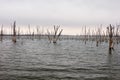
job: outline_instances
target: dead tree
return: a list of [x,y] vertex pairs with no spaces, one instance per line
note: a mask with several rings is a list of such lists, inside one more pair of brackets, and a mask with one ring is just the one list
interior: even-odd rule
[[33,32],[31,36],[32,36],[32,40],[34,40],[34,35],[35,37],[34,31],[33,29]]
[[51,34],[48,29],[47,32],[48,39],[50,42],[51,44],[52,39]]
[[84,38],[85,41],[85,45],[86,43],[86,25],[85,28],[85,35],[84,33],[85,39]]
[[36,39],[40,39],[39,33],[39,29],[37,25],[36,30],[37,34],[36,35]]
[[28,26],[28,35],[31,40],[31,29],[29,24]]
[[113,37],[114,31],[114,27],[112,27],[111,23],[109,27],[107,27],[109,38],[109,51],[111,52],[112,49],[114,49],[113,42]]
[[0,35],[0,41],[4,40],[3,39],[3,26],[2,24]]
[[18,39],[20,39],[20,28],[19,26],[17,32],[18,32],[17,36],[18,34]]
[[119,35],[119,27],[120,25],[117,25],[115,37],[116,37],[117,45],[119,43],[118,39]]
[[12,40],[15,44],[16,42],[16,21],[14,21],[13,28],[13,33]]
[[48,35],[47,35],[50,42],[53,41],[51,42],[56,43],[59,38],[60,37],[63,30],[64,29],[59,30],[60,26],[54,26],[54,30],[52,35],[52,31],[51,34],[48,29],[47,31]]

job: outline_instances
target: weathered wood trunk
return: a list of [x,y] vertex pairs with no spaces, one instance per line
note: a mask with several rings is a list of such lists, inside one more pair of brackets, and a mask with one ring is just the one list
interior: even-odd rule
[[111,54],[111,50],[114,49],[113,42],[113,37],[114,27],[112,27],[111,23],[109,27],[107,27],[109,36],[109,51]]
[[84,33],[85,39],[84,38],[85,41],[85,45],[86,43],[86,25],[85,28],[85,35]]
[[4,40],[3,39],[3,26],[2,24],[0,35],[0,41]]
[[16,42],[16,21],[14,21],[13,28],[13,35],[12,40],[15,44]]

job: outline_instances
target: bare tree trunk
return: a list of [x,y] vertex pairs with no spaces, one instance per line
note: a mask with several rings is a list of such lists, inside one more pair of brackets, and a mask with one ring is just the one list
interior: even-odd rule
[[86,25],[85,28],[85,35],[84,33],[85,37],[85,45],[86,43]]
[[18,29],[18,39],[20,39],[20,26]]
[[13,28],[13,35],[12,40],[15,44],[16,42],[16,21],[14,21]]
[[2,41],[3,39],[3,24],[1,28],[0,40]]
[[29,29],[28,34],[28,36],[31,40],[31,32],[30,25],[28,25],[28,31]]
[[111,23],[109,27],[107,27],[109,35],[109,51],[111,54],[111,50],[114,49],[113,43],[113,39],[114,27],[112,27]]
[[51,39],[52,41],[51,36],[51,35],[48,29],[47,31],[48,35],[47,33],[48,39],[50,42],[51,44]]

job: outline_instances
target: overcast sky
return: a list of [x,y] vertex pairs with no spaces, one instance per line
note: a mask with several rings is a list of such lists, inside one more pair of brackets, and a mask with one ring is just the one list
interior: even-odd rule
[[16,20],[18,24],[24,25],[25,24],[33,24],[38,25],[36,24],[43,25],[55,25],[70,26],[74,26],[89,25],[87,26],[91,25],[108,24],[112,23],[113,24],[120,23],[120,0],[0,0],[0,24],[9,24]]

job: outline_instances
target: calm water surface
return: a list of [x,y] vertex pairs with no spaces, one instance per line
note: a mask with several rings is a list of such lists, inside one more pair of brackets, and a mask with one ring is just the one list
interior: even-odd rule
[[112,53],[112,55],[109,55],[108,48],[108,44],[104,42],[102,43],[97,47],[96,46],[95,42],[88,41],[86,45],[85,45],[83,41],[69,40],[64,40],[60,41],[56,44],[50,43],[46,40],[20,40],[15,44],[12,43],[11,40],[5,40],[2,42],[0,42],[0,80],[120,80],[120,44],[116,45],[115,44],[115,49]]

